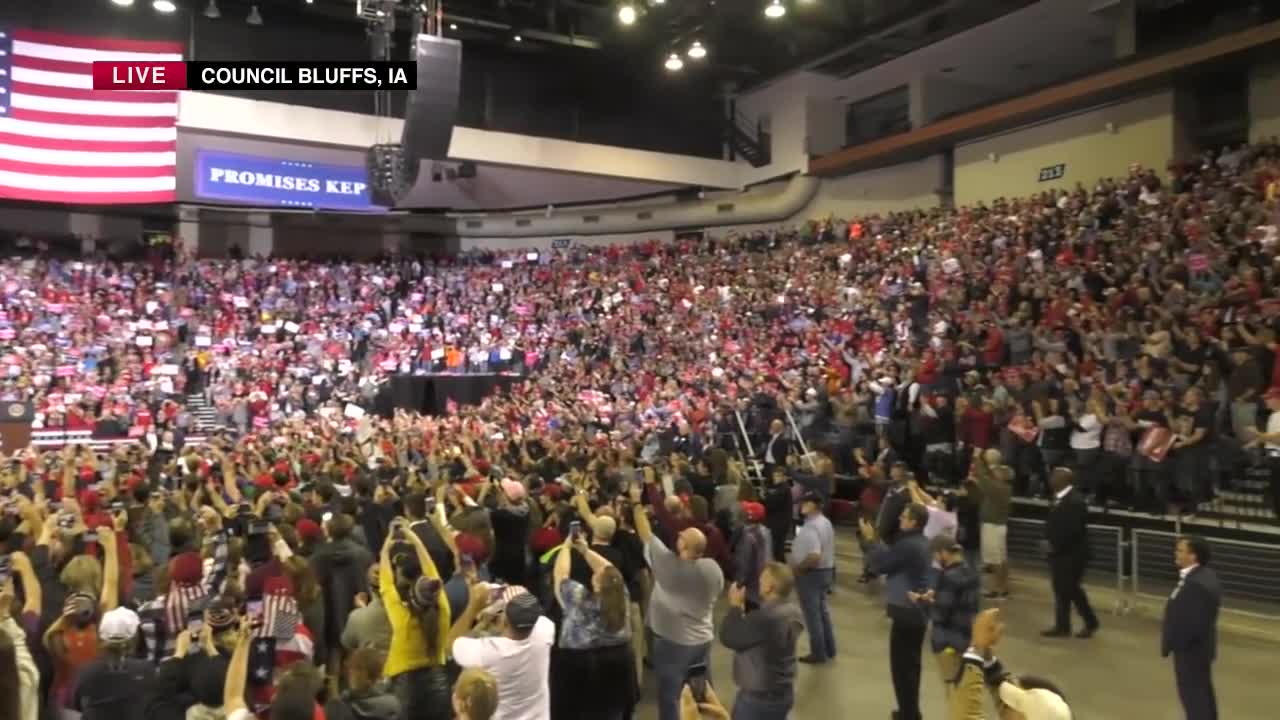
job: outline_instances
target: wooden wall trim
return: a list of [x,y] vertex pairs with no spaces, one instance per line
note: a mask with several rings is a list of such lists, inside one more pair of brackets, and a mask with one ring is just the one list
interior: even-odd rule
[[933,151],[939,145],[982,135],[1007,127],[1012,123],[1091,102],[1096,102],[1099,98],[1161,79],[1183,69],[1280,41],[1280,20],[1259,26],[1196,46],[1175,51],[1047,88],[984,108],[962,114],[904,133],[847,148],[810,159],[807,172],[820,176],[834,176],[902,160],[913,153]]

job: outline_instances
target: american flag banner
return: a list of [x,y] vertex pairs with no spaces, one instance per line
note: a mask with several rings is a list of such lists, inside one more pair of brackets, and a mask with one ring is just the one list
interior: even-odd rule
[[[277,640],[288,640],[294,637],[301,622],[300,612],[295,598],[282,582],[273,587],[266,588],[264,593],[262,622],[255,632],[255,636],[261,638],[273,638]],[[275,583],[268,582],[268,586]]]
[[193,610],[202,608],[208,595],[202,585],[183,585],[175,584],[169,591],[166,601],[165,610],[166,631],[170,636],[175,637],[187,627],[188,614]]
[[125,40],[0,27],[0,198],[76,204],[172,203],[176,198],[177,91],[94,91],[91,72],[93,61],[182,61],[183,46],[175,42]]

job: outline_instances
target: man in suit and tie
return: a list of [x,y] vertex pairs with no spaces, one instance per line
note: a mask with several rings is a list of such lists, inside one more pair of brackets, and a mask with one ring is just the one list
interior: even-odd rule
[[1221,602],[1221,586],[1215,571],[1209,566],[1211,550],[1206,540],[1193,536],[1186,536],[1178,539],[1175,548],[1175,561],[1180,573],[1180,580],[1167,601],[1162,628],[1162,657],[1173,655],[1177,689],[1187,720],[1217,720],[1218,714],[1212,679],[1212,664],[1216,657],[1217,635],[1216,624]]
[[1087,532],[1088,508],[1083,496],[1075,489],[1073,473],[1068,468],[1058,467],[1051,471],[1049,482],[1055,497],[1046,522],[1046,535],[1052,586],[1055,602],[1055,621],[1053,626],[1040,634],[1045,637],[1068,637],[1071,632],[1071,606],[1075,606],[1086,625],[1076,636],[1082,638],[1092,637],[1099,628],[1099,621],[1090,604],[1082,584],[1086,567],[1091,555]]
[[769,426],[769,436],[759,451],[759,459],[764,465],[763,470],[766,478],[771,477],[774,467],[785,467],[791,451],[791,440],[786,436],[784,422],[780,419],[774,419]]

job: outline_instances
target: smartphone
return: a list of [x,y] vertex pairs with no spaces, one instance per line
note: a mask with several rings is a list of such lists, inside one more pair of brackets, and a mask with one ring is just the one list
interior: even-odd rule
[[574,541],[578,540],[581,535],[582,527],[580,521],[576,520],[570,522],[569,532],[570,536]]
[[430,515],[434,512],[436,505],[436,497],[426,497],[425,500],[425,510],[426,514]]
[[271,522],[267,520],[251,520],[247,529],[247,535],[265,535],[269,533],[271,528]]
[[12,573],[11,560],[8,555],[0,556],[0,589],[7,585]]
[[98,535],[96,531],[91,530],[84,533],[83,536],[83,543],[96,543],[98,540]]
[[706,702],[707,694],[708,681],[707,677],[708,667],[705,663],[700,663],[690,667],[687,672],[686,677],[686,683],[690,688],[691,692],[696,703],[701,704]]
[[466,553],[461,553],[461,569],[464,575],[471,575],[475,573],[476,569],[475,559],[471,555]]

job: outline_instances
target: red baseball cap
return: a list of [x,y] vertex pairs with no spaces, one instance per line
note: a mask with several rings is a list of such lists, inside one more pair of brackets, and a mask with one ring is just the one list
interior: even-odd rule
[[747,519],[751,522],[759,522],[763,521],[766,515],[765,507],[761,503],[750,501],[741,501],[740,506]]

